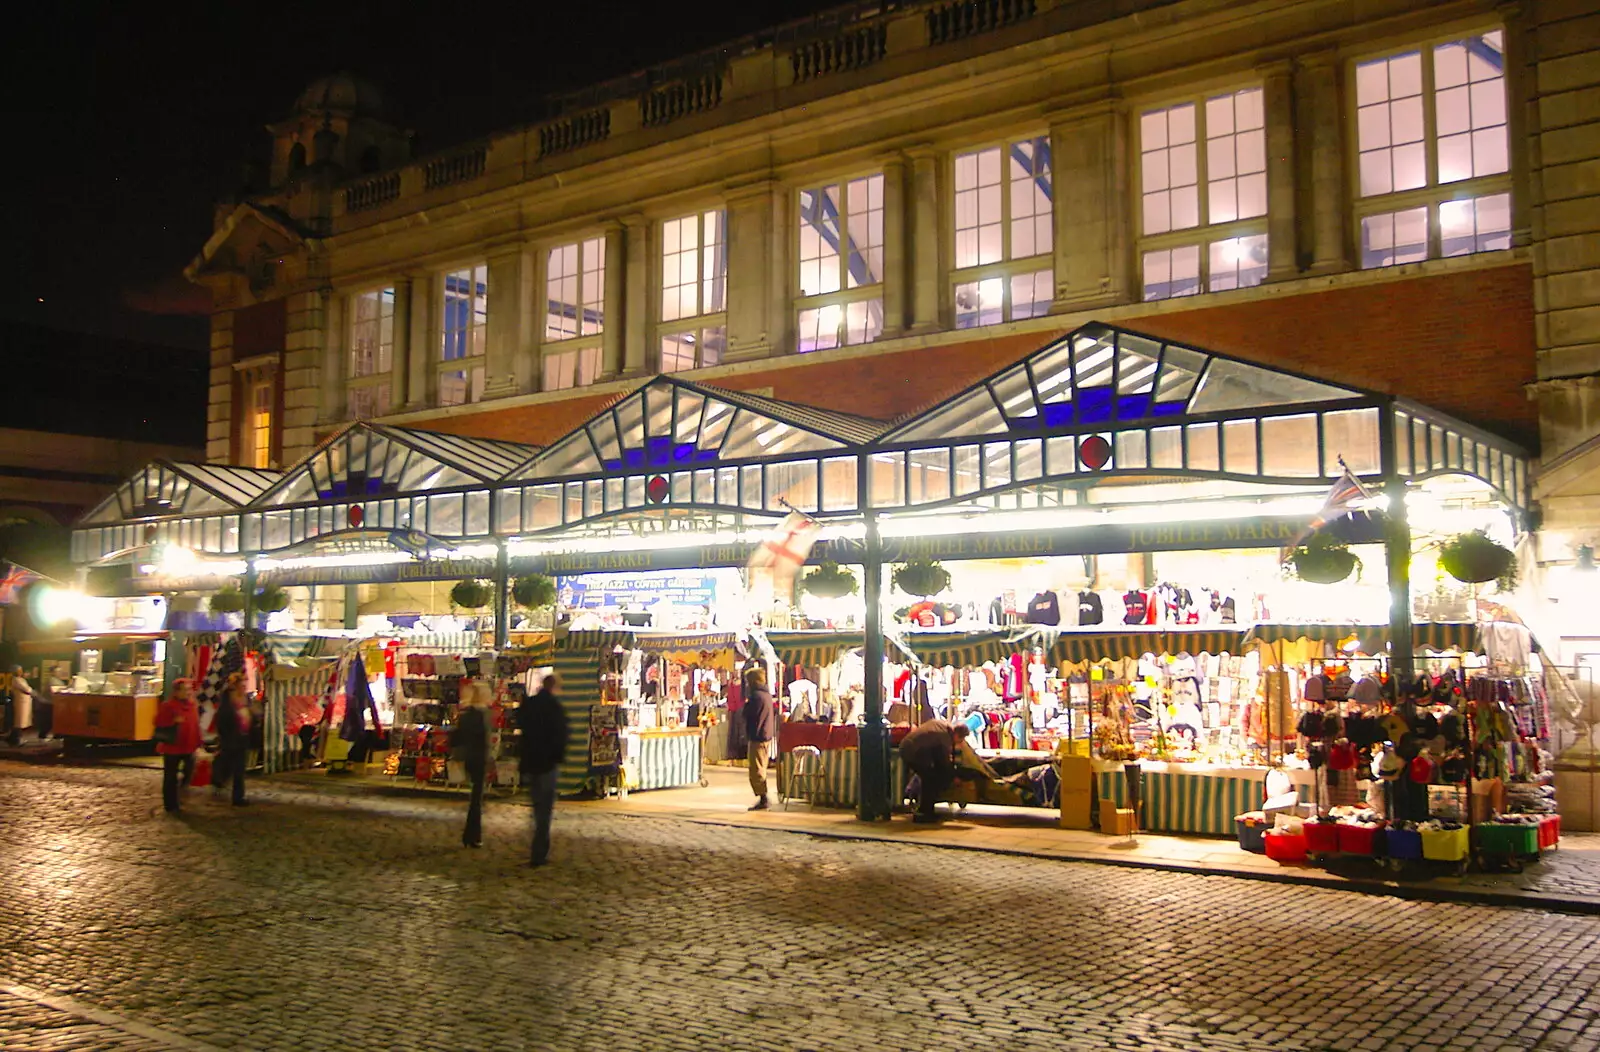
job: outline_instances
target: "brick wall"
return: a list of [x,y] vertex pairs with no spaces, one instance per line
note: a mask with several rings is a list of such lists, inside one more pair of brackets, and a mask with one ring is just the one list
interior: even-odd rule
[[[1155,313],[1118,321],[1118,325],[1270,365],[1282,366],[1335,382],[1402,395],[1531,445],[1536,443],[1538,413],[1521,388],[1535,377],[1532,278],[1528,265],[1517,265],[1232,303],[1189,311]],[[1055,333],[1010,334],[951,345],[738,374],[708,382],[738,390],[771,389],[773,397],[887,420],[926,408],[1049,343]],[[545,444],[583,423],[615,396],[577,395],[559,402],[446,417],[409,425],[461,434]]]

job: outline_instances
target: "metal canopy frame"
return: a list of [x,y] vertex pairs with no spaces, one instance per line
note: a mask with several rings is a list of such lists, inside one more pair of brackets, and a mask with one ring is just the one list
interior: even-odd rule
[[167,517],[177,514],[196,514],[237,510],[256,500],[283,477],[279,471],[220,465],[197,464],[157,459],[128,479],[80,520],[82,524],[117,523]]

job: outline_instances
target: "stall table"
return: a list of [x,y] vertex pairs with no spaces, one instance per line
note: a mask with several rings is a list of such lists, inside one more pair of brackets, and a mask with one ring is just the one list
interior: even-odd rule
[[138,695],[79,693],[57,690],[52,693],[53,713],[53,732],[60,737],[128,741],[148,741],[153,737],[154,723],[160,699],[155,695]]
[[634,729],[623,732],[625,783],[631,789],[644,790],[693,786],[701,782],[701,733],[699,727],[672,729]]
[[[1266,767],[1227,767],[1207,764],[1141,761],[1143,796],[1140,808],[1139,828],[1150,831],[1235,836],[1235,815],[1261,807],[1265,794]],[[1096,760],[1095,766],[1098,799],[1114,801],[1117,807],[1129,807],[1123,761]],[[1303,800],[1309,798],[1311,771],[1285,770]]]

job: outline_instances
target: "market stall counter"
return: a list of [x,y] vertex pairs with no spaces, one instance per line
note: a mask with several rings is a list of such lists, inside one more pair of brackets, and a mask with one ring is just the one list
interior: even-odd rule
[[[821,774],[820,785],[809,801],[817,806],[855,808],[859,801],[859,731],[855,724],[783,723],[779,732],[778,792],[781,798],[789,794],[789,785],[797,766],[796,748],[810,746],[817,748]],[[890,800],[902,801],[908,776],[898,751],[898,745],[909,731],[909,727],[891,727],[890,732]]]
[[[1235,816],[1260,807],[1266,795],[1265,781],[1269,768],[1260,766],[1230,766],[1185,762],[1095,760],[1095,788],[1100,800],[1113,802],[1118,809],[1132,806],[1126,770],[1131,766],[1138,770],[1141,792],[1138,821],[1140,829],[1156,832],[1236,836]],[[1281,768],[1302,799],[1308,799],[1314,786],[1310,769]]]

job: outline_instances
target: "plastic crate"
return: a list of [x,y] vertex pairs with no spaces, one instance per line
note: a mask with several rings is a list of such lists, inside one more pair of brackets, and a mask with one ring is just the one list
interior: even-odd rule
[[1267,857],[1281,863],[1303,863],[1307,857],[1307,844],[1305,835],[1288,833],[1270,829],[1264,835],[1264,846]]
[[1305,822],[1304,827],[1307,851],[1314,854],[1334,854],[1341,850],[1340,845],[1339,824],[1327,822]]
[[1265,835],[1268,830],[1267,825],[1263,822],[1252,825],[1242,819],[1236,818],[1236,829],[1239,846],[1244,850],[1258,854],[1265,853]]
[[1480,847],[1487,854],[1522,857],[1537,854],[1539,850],[1539,829],[1537,825],[1487,823],[1477,826]]
[[1423,857],[1429,860],[1451,862],[1459,862],[1467,856],[1470,843],[1468,830],[1465,826],[1450,830],[1427,830],[1421,832]]
[[1560,815],[1547,815],[1542,818],[1538,827],[1539,831],[1539,845],[1542,851],[1557,847],[1560,839]]
[[1420,859],[1424,858],[1422,834],[1418,831],[1391,828],[1386,831],[1385,839],[1385,850],[1388,857],[1398,859]]
[[1337,826],[1339,851],[1348,854],[1370,856],[1383,854],[1384,831],[1381,826],[1366,824],[1341,823]]

